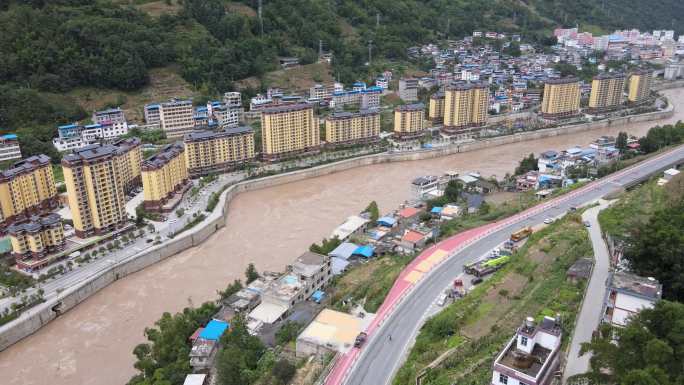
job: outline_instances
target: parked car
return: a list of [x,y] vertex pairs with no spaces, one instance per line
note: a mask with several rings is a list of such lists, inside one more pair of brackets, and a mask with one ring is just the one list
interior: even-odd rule
[[551,218],[547,218],[543,220],[544,224],[550,224],[554,222],[555,221]]
[[577,207],[573,206],[571,206],[569,210],[572,212],[573,212],[577,211]]
[[447,295],[444,293],[442,293],[437,299],[436,304],[441,307],[445,305],[447,300]]
[[585,227],[591,227],[591,223],[588,221],[584,221],[583,223]]
[[363,332],[361,332],[356,338],[354,343],[354,347],[359,348],[364,344],[367,338],[367,333]]
[[475,277],[471,279],[471,284],[474,286],[478,284],[483,282],[483,279],[480,277]]

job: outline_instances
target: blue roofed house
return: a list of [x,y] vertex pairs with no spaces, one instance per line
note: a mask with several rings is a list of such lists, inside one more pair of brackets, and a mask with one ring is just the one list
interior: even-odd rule
[[225,333],[229,326],[228,322],[220,320],[212,319],[200,333],[198,337],[194,342],[189,354],[190,364],[195,372],[207,372],[213,365],[221,336]]
[[374,248],[370,245],[365,245],[363,246],[359,246],[353,253],[353,255],[357,255],[361,257],[368,258],[372,257],[374,253]]
[[390,216],[383,216],[378,219],[377,222],[378,225],[390,228],[394,226],[397,222],[395,218]]

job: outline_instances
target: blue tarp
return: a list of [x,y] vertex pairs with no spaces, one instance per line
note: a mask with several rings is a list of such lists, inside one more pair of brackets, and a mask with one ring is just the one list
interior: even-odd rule
[[354,252],[358,247],[357,245],[349,242],[344,242],[327,255],[334,257],[340,258],[345,260],[349,258]]
[[396,223],[396,219],[392,217],[386,216],[379,218],[377,222],[380,225],[388,227],[392,227]]
[[228,322],[212,319],[206,326],[202,331],[199,336],[200,338],[208,340],[218,341],[222,335],[229,326]]
[[311,297],[316,303],[320,303],[323,299],[325,297],[325,293],[322,291],[318,290],[313,293]]
[[431,213],[436,214],[440,214],[442,212],[443,208],[444,207],[434,207],[431,209]]
[[369,258],[373,256],[374,251],[373,247],[369,245],[364,245],[366,246],[361,246],[356,249],[353,254],[355,255],[359,255],[364,257]]

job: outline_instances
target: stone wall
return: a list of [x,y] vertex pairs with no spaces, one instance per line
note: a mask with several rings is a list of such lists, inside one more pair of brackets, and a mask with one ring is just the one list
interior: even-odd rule
[[229,187],[221,196],[217,206],[221,210],[215,210],[200,224],[161,245],[154,246],[115,264],[85,281],[60,293],[57,297],[26,311],[20,318],[0,327],[0,351],[30,335],[62,313],[72,308],[106,286],[117,280],[201,243],[225,225],[230,202],[236,194],[284,184],[364,166],[390,162],[419,160],[439,157],[517,142],[543,138],[607,127],[612,125],[656,120],[671,117],[674,113],[672,105],[667,110],[635,116],[617,118],[596,122],[546,129],[487,139],[441,148],[402,153],[388,153],[369,155],[302,170],[241,182]]

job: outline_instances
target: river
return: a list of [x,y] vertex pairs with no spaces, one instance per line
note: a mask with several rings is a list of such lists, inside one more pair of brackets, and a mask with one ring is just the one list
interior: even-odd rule
[[[361,211],[371,200],[376,200],[382,212],[390,211],[410,196],[409,182],[417,176],[453,170],[460,172],[478,171],[485,177],[511,172],[521,158],[531,152],[538,154],[547,149],[564,149],[574,145],[586,145],[601,135],[616,135],[619,130],[642,136],[656,121],[602,129],[485,149],[430,160],[374,165],[242,194],[236,197],[231,204],[226,226],[201,245],[113,283],[35,333],[0,353],[0,371],[3,385],[71,385],[78,384],[101,385],[123,385],[134,374],[132,349],[145,339],[143,331],[157,320],[164,311],[176,312],[189,305],[196,305],[216,297],[216,291],[223,288],[234,279],[242,277],[248,262],[254,262],[258,270],[280,271],[311,244],[325,237],[348,216]],[[675,116],[658,124],[684,120],[684,88],[664,92],[676,106]]]

